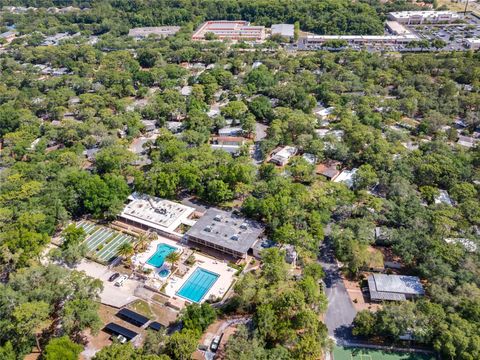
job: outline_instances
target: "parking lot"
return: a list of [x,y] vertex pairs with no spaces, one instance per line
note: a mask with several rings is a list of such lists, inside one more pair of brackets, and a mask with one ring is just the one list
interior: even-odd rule
[[90,256],[94,259],[102,263],[107,263],[117,257],[118,250],[123,243],[128,242],[133,242],[134,238],[111,229],[86,221],[82,221],[77,224],[77,227],[83,228],[87,235],[85,240]]
[[446,50],[450,51],[455,50],[464,50],[467,48],[465,44],[467,39],[472,38],[480,38],[480,19],[470,14],[462,19],[463,23],[439,24],[406,25],[404,26],[417,35],[422,39],[425,39],[430,41],[437,39],[444,41],[447,45],[441,50]]

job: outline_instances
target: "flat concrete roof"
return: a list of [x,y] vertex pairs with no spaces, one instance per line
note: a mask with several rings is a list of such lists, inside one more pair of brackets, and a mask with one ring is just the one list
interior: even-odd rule
[[132,201],[126,205],[119,217],[139,223],[155,229],[170,232],[172,232],[193,213],[195,209],[182,204],[144,194],[134,193],[128,199]]
[[414,276],[395,275],[377,274],[373,274],[368,277],[368,282],[371,298],[378,300],[406,300],[406,295],[415,296],[420,296],[425,294],[424,290],[419,278]]
[[276,35],[276,34],[287,37],[293,37],[294,35],[294,25],[292,24],[272,24],[271,29],[272,35]]
[[255,243],[264,230],[263,226],[259,223],[234,214],[235,213],[223,211],[218,209],[208,209],[206,213],[187,231],[187,236],[197,238],[211,244],[213,244],[241,253],[247,253],[248,250],[253,247]]

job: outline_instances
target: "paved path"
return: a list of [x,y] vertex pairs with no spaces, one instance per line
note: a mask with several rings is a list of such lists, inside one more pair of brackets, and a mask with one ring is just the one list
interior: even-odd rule
[[330,336],[334,337],[336,341],[348,340],[352,338],[351,331],[352,322],[356,314],[356,311],[350,299],[346,289],[340,276],[340,271],[333,254],[333,250],[328,240],[326,238],[320,249],[320,255],[319,262],[322,266],[326,274],[325,278],[326,292],[328,299],[328,308],[325,317],[325,322]]

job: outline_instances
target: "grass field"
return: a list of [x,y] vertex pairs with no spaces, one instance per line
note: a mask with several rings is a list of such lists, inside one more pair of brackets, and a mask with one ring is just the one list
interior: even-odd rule
[[111,229],[101,226],[96,225],[90,222],[82,221],[77,224],[77,227],[82,227],[85,231],[87,235],[85,242],[89,251],[93,258],[103,263],[107,263],[115,258],[118,252],[118,248],[125,242],[133,242],[134,238]]
[[361,348],[345,347],[341,347],[335,346],[333,353],[333,359],[336,360],[436,360],[435,356],[421,353],[395,352],[389,352],[381,350]]

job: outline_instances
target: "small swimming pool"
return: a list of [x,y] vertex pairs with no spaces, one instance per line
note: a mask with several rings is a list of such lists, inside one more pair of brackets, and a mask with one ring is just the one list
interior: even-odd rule
[[161,267],[164,263],[166,257],[170,254],[177,250],[177,248],[164,243],[162,243],[157,245],[157,249],[155,253],[147,260],[147,264],[151,265],[155,267]]
[[182,286],[176,294],[180,296],[189,300],[193,302],[197,302],[201,301],[204,296],[210,289],[217,280],[219,275],[201,268],[197,268]]

